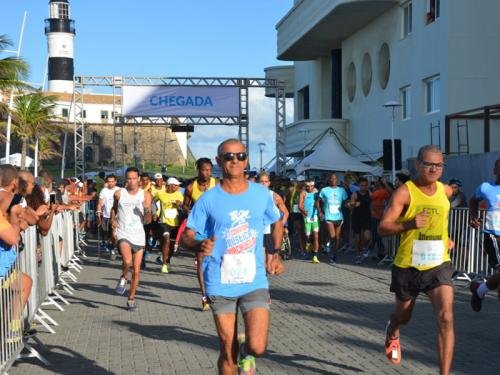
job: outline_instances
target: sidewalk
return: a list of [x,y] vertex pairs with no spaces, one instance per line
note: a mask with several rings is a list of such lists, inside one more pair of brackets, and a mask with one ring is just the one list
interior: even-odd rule
[[[160,274],[159,267],[151,259],[143,273],[137,297],[138,311],[130,314],[125,308],[126,297],[116,295],[113,291],[120,273],[120,260],[112,261],[104,260],[98,266],[96,257],[90,252],[76,287],[75,295],[67,297],[71,304],[65,307],[66,311],[46,310],[61,325],[55,328],[57,334],[41,333],[37,335],[50,351],[41,353],[53,364],[48,368],[35,359],[19,360],[9,371],[10,375],[52,374],[216,374],[218,342],[210,312],[201,312],[201,300],[192,256],[173,257],[173,274]],[[326,263],[316,265],[300,260],[286,261],[286,274],[271,280],[272,318],[268,354],[257,361],[258,374],[437,374],[436,331],[432,308],[425,297],[419,298],[410,324],[402,330],[403,360],[401,366],[390,366],[383,353],[384,326],[392,309],[393,297],[388,290],[390,271],[370,261],[360,267],[352,264],[352,252],[341,256],[341,264],[333,266]],[[468,290],[460,282],[456,287],[455,322],[457,340],[453,374],[498,374],[498,340],[500,328],[497,323],[500,306],[494,297],[488,297],[480,314],[470,310]]]

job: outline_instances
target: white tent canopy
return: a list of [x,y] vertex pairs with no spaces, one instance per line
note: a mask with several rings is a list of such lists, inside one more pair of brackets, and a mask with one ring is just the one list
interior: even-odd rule
[[[9,156],[9,164],[19,167],[21,167],[21,153],[14,153]],[[31,157],[27,156],[26,157],[26,167],[32,167],[34,161]],[[5,164],[6,162],[6,158],[4,157],[0,159],[0,164]]]
[[382,172],[382,168],[371,166],[359,161],[344,151],[344,150],[333,135],[327,134],[315,148],[314,152],[309,155],[300,162],[295,168],[296,174],[300,174],[309,169],[319,170],[338,171],[344,172],[346,171],[368,173],[375,175],[380,175]]

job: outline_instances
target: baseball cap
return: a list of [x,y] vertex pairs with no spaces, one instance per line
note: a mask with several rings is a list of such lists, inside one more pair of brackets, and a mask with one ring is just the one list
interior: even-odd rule
[[298,182],[305,181],[305,176],[301,175],[298,175],[296,179]]
[[160,173],[155,173],[154,175],[154,179],[159,179],[163,178],[162,174]]
[[181,183],[174,177],[169,177],[167,181],[167,185],[180,185]]

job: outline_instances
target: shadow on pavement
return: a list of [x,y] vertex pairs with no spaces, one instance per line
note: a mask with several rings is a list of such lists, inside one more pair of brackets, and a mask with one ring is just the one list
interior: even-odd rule
[[19,364],[28,363],[40,367],[58,374],[76,375],[80,374],[85,375],[91,374],[96,375],[109,375],[113,373],[97,365],[95,361],[91,360],[72,350],[66,347],[53,345],[47,345],[46,347],[50,350],[49,352],[39,351],[51,364],[51,366],[45,366],[37,358],[30,358],[24,359],[20,362],[15,362],[12,368],[16,368]]
[[198,331],[183,327],[167,325],[146,325],[116,320],[111,322],[119,326],[129,329],[132,333],[133,332],[143,336],[157,340],[172,341],[180,341],[200,346],[207,349],[211,349],[217,352],[219,351],[219,341],[216,335]]

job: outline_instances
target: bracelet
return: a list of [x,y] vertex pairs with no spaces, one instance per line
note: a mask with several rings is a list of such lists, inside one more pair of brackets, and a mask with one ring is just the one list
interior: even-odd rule
[[282,250],[279,248],[277,249],[267,250],[267,253],[270,255],[274,255],[277,251],[278,253]]

